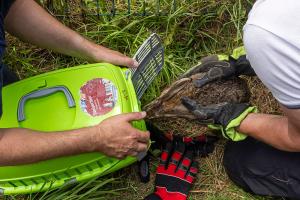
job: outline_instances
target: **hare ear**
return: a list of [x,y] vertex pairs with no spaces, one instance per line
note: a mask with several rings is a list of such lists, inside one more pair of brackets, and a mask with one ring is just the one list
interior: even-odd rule
[[162,108],[162,112],[157,112],[156,114],[149,117],[147,118],[152,119],[157,119],[162,118],[167,119],[171,119],[175,120],[179,118],[190,120],[196,120],[197,118],[194,114],[190,112],[187,108],[180,104],[181,105],[173,105],[175,106],[169,109]]
[[209,63],[214,62],[220,61],[219,60],[217,55],[210,55],[212,56],[208,56],[201,59],[200,62],[191,68],[179,77],[178,79],[186,78],[198,73],[200,73],[207,72],[210,68],[211,64]]
[[164,92],[163,93],[160,97],[161,100],[162,98],[162,101],[166,101],[170,99],[181,91],[185,88],[186,88],[187,84],[191,82],[193,80],[190,78],[184,78],[182,79],[181,79],[177,81],[176,81]]
[[150,117],[153,115],[158,115],[161,110],[163,109],[162,106],[163,103],[166,102],[172,98],[186,87],[186,85],[192,81],[193,80],[189,78],[186,78],[176,81],[170,85],[170,86],[161,93],[160,97],[156,99],[150,103],[143,107],[143,111],[144,110],[148,113],[148,117]]

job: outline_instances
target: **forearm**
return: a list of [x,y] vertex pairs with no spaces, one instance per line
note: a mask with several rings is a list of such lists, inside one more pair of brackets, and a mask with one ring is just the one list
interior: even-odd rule
[[131,113],[121,114],[105,119],[99,124],[95,126],[68,131],[46,133],[35,131],[28,129],[0,129],[0,165],[13,165],[37,162],[57,157],[92,152],[100,152],[108,156],[112,156],[120,159],[129,156],[136,156],[139,152],[143,152],[147,151],[150,134],[149,132],[136,129],[132,127],[131,122],[143,119],[147,114],[143,112],[135,112]]
[[24,41],[37,45],[37,46],[49,49],[68,55],[81,58],[93,62],[106,62],[121,66],[134,67],[138,67],[139,63],[133,59],[126,56],[116,51],[111,50],[100,45],[98,45],[88,40],[62,24],[48,13],[33,0],[16,0],[10,9],[5,19],[5,28],[8,32]]
[[284,116],[271,115],[265,114],[249,114],[241,124],[239,128],[239,131],[244,133],[250,136],[266,143],[278,149],[286,151],[296,152],[300,152],[300,131],[295,128],[292,128],[289,122],[288,117]]
[[8,32],[26,42],[34,44],[40,47],[46,48],[68,55],[83,58],[87,60],[94,61],[97,53],[101,53],[101,48],[104,48],[89,41],[74,31],[65,26],[49,14],[33,0],[16,0],[9,11],[8,15],[5,19],[5,27]]
[[72,131],[57,132],[49,133],[43,133],[26,129],[20,129],[17,128],[13,129],[1,129],[0,136],[0,165],[15,165],[20,164],[31,163],[56,157],[78,154],[80,153],[93,151],[92,146],[91,139],[88,133],[91,128],[85,128]]

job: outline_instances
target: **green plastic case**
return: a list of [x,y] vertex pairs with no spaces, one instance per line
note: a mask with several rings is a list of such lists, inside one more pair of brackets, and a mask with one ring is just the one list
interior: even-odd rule
[[[59,131],[75,129],[94,125],[111,116],[123,113],[140,111],[139,103],[132,85],[130,71],[127,69],[123,69],[110,64],[102,63],[74,67],[43,74],[14,83],[3,88],[3,114],[0,121],[0,128],[10,128],[14,127],[27,128],[43,131]],[[13,194],[20,194],[44,191],[50,188],[57,188],[71,182],[86,180],[96,176],[102,176],[134,163],[137,158],[129,157],[123,160],[119,160],[105,156],[99,153],[89,153],[80,155],[59,158],[26,165],[14,166],[0,167],[0,194],[8,195]],[[100,102],[92,100],[88,107],[86,102],[95,95],[101,96],[100,109],[95,113],[94,107]],[[105,86],[105,98],[95,91],[95,84],[99,86],[99,82],[101,86]],[[141,120],[133,123],[134,126],[142,130],[146,130],[145,122]]]

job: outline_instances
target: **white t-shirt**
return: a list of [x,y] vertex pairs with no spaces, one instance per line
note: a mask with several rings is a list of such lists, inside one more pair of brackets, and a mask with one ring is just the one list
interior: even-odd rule
[[244,42],[247,53],[247,57],[255,71],[264,84],[270,89],[274,96],[280,103],[289,108],[300,108],[300,0],[258,0],[254,5],[249,15],[248,20],[244,28]]
[[257,0],[254,5],[250,13],[249,14],[247,24],[250,24],[258,26],[275,34],[283,38],[296,42],[300,45],[300,0]]

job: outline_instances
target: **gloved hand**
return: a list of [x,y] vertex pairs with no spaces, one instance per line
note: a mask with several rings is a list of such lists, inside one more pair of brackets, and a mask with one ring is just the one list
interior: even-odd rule
[[155,192],[147,196],[144,200],[186,200],[189,192],[197,174],[198,170],[197,168],[198,164],[193,158],[194,156],[192,151],[186,148],[185,144],[183,142],[179,142],[175,145],[169,142],[166,146],[162,153],[160,163],[157,168],[157,172],[155,182]]
[[240,57],[236,60],[234,58],[230,57],[228,62],[226,61],[212,61],[205,64],[208,70],[205,75],[205,76],[201,78],[194,81],[194,85],[197,87],[201,87],[210,82],[224,78],[229,78],[241,75],[255,75],[255,73],[252,68],[248,60],[247,60],[245,55]]
[[195,115],[200,123],[207,124],[211,129],[220,130],[225,138],[230,139],[234,141],[239,141],[245,139],[247,136],[237,131],[236,129],[247,116],[250,113],[257,112],[257,108],[245,103],[238,104],[226,103],[204,106],[197,104],[197,102],[187,97],[182,97],[181,101],[184,106]]
[[206,73],[203,77],[194,81],[195,88],[196,87],[201,87],[210,82],[221,79],[225,78],[229,78],[241,75],[254,76],[256,75],[248,60],[246,59],[246,55],[239,56],[236,60],[233,56],[229,56],[227,61],[226,59],[221,60],[222,56],[218,56],[214,55],[213,56],[209,56],[202,59],[200,64],[195,66],[188,71],[179,78],[183,78],[188,77],[190,76],[197,73]]

